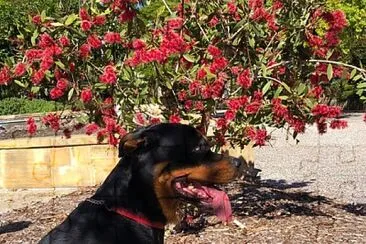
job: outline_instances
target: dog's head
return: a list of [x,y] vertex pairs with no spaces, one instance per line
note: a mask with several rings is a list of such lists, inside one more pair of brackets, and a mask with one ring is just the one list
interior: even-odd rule
[[179,124],[160,124],[143,128],[127,135],[121,140],[119,147],[119,156],[125,158],[129,158],[132,163],[131,165],[134,173],[133,177],[140,183],[151,187],[160,205],[161,210],[165,217],[169,222],[175,222],[178,220],[177,209],[181,201],[187,201],[201,205],[212,209],[219,218],[224,221],[228,221],[231,217],[231,210],[230,203],[226,194],[222,191],[217,189],[213,184],[223,184],[229,182],[239,175],[242,159],[240,159],[221,154],[217,154],[210,150],[209,144],[205,137],[197,130],[190,126]]

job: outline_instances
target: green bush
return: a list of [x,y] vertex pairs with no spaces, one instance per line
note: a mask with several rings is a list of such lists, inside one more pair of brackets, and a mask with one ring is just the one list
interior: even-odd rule
[[33,113],[50,112],[60,110],[64,108],[64,105],[61,103],[47,101],[39,99],[35,99],[31,100],[23,98],[7,98],[0,101],[0,115],[11,115],[20,114]]
[[364,66],[366,63],[366,0],[327,0],[327,7],[330,9],[342,9],[346,14],[349,25],[345,30],[342,36],[342,41],[341,46],[342,50],[345,55],[346,61],[350,61],[356,65],[360,65],[360,61]]

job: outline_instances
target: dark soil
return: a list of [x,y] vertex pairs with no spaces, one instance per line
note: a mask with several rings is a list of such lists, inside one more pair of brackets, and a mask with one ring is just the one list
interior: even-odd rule
[[[221,224],[212,216],[204,216],[202,220],[203,225],[200,229],[186,228],[185,232],[175,233],[171,225],[167,227],[166,236],[166,243],[174,244],[183,243],[195,243],[199,244],[216,243],[240,244],[249,243],[366,243],[366,204],[340,204],[321,196],[310,194],[300,189],[308,183],[289,184],[285,182],[271,181],[263,181],[257,184],[246,184],[240,180],[227,186],[233,208],[235,221],[227,225]],[[0,214],[0,243],[35,243],[52,228],[58,224],[77,206],[79,202],[91,195],[96,188],[84,188],[62,197],[54,197],[47,203],[42,202],[24,203],[24,207]]]

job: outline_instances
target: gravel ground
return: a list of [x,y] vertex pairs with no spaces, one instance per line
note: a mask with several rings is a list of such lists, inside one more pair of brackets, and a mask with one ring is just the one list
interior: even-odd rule
[[290,183],[300,182],[305,185],[304,190],[310,191],[328,197],[350,203],[366,204],[366,124],[363,120],[363,114],[346,114],[345,117],[349,124],[348,128],[341,130],[329,130],[325,135],[319,135],[315,127],[308,128],[305,134],[298,136],[300,141],[297,145],[293,139],[285,140],[286,134],[284,131],[276,131],[273,136],[272,146],[267,146],[255,149],[255,166],[262,169],[261,178],[263,179],[279,181],[284,180]]

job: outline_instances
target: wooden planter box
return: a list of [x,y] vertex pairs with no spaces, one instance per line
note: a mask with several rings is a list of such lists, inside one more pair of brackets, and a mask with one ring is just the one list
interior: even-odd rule
[[74,135],[71,139],[65,139],[60,136],[31,138],[25,138],[6,140],[0,140],[0,188],[7,189],[32,188],[74,187],[83,186],[92,186],[98,184],[103,181],[113,168],[118,161],[118,154],[117,149],[105,144],[97,145],[95,136],[79,135]]

